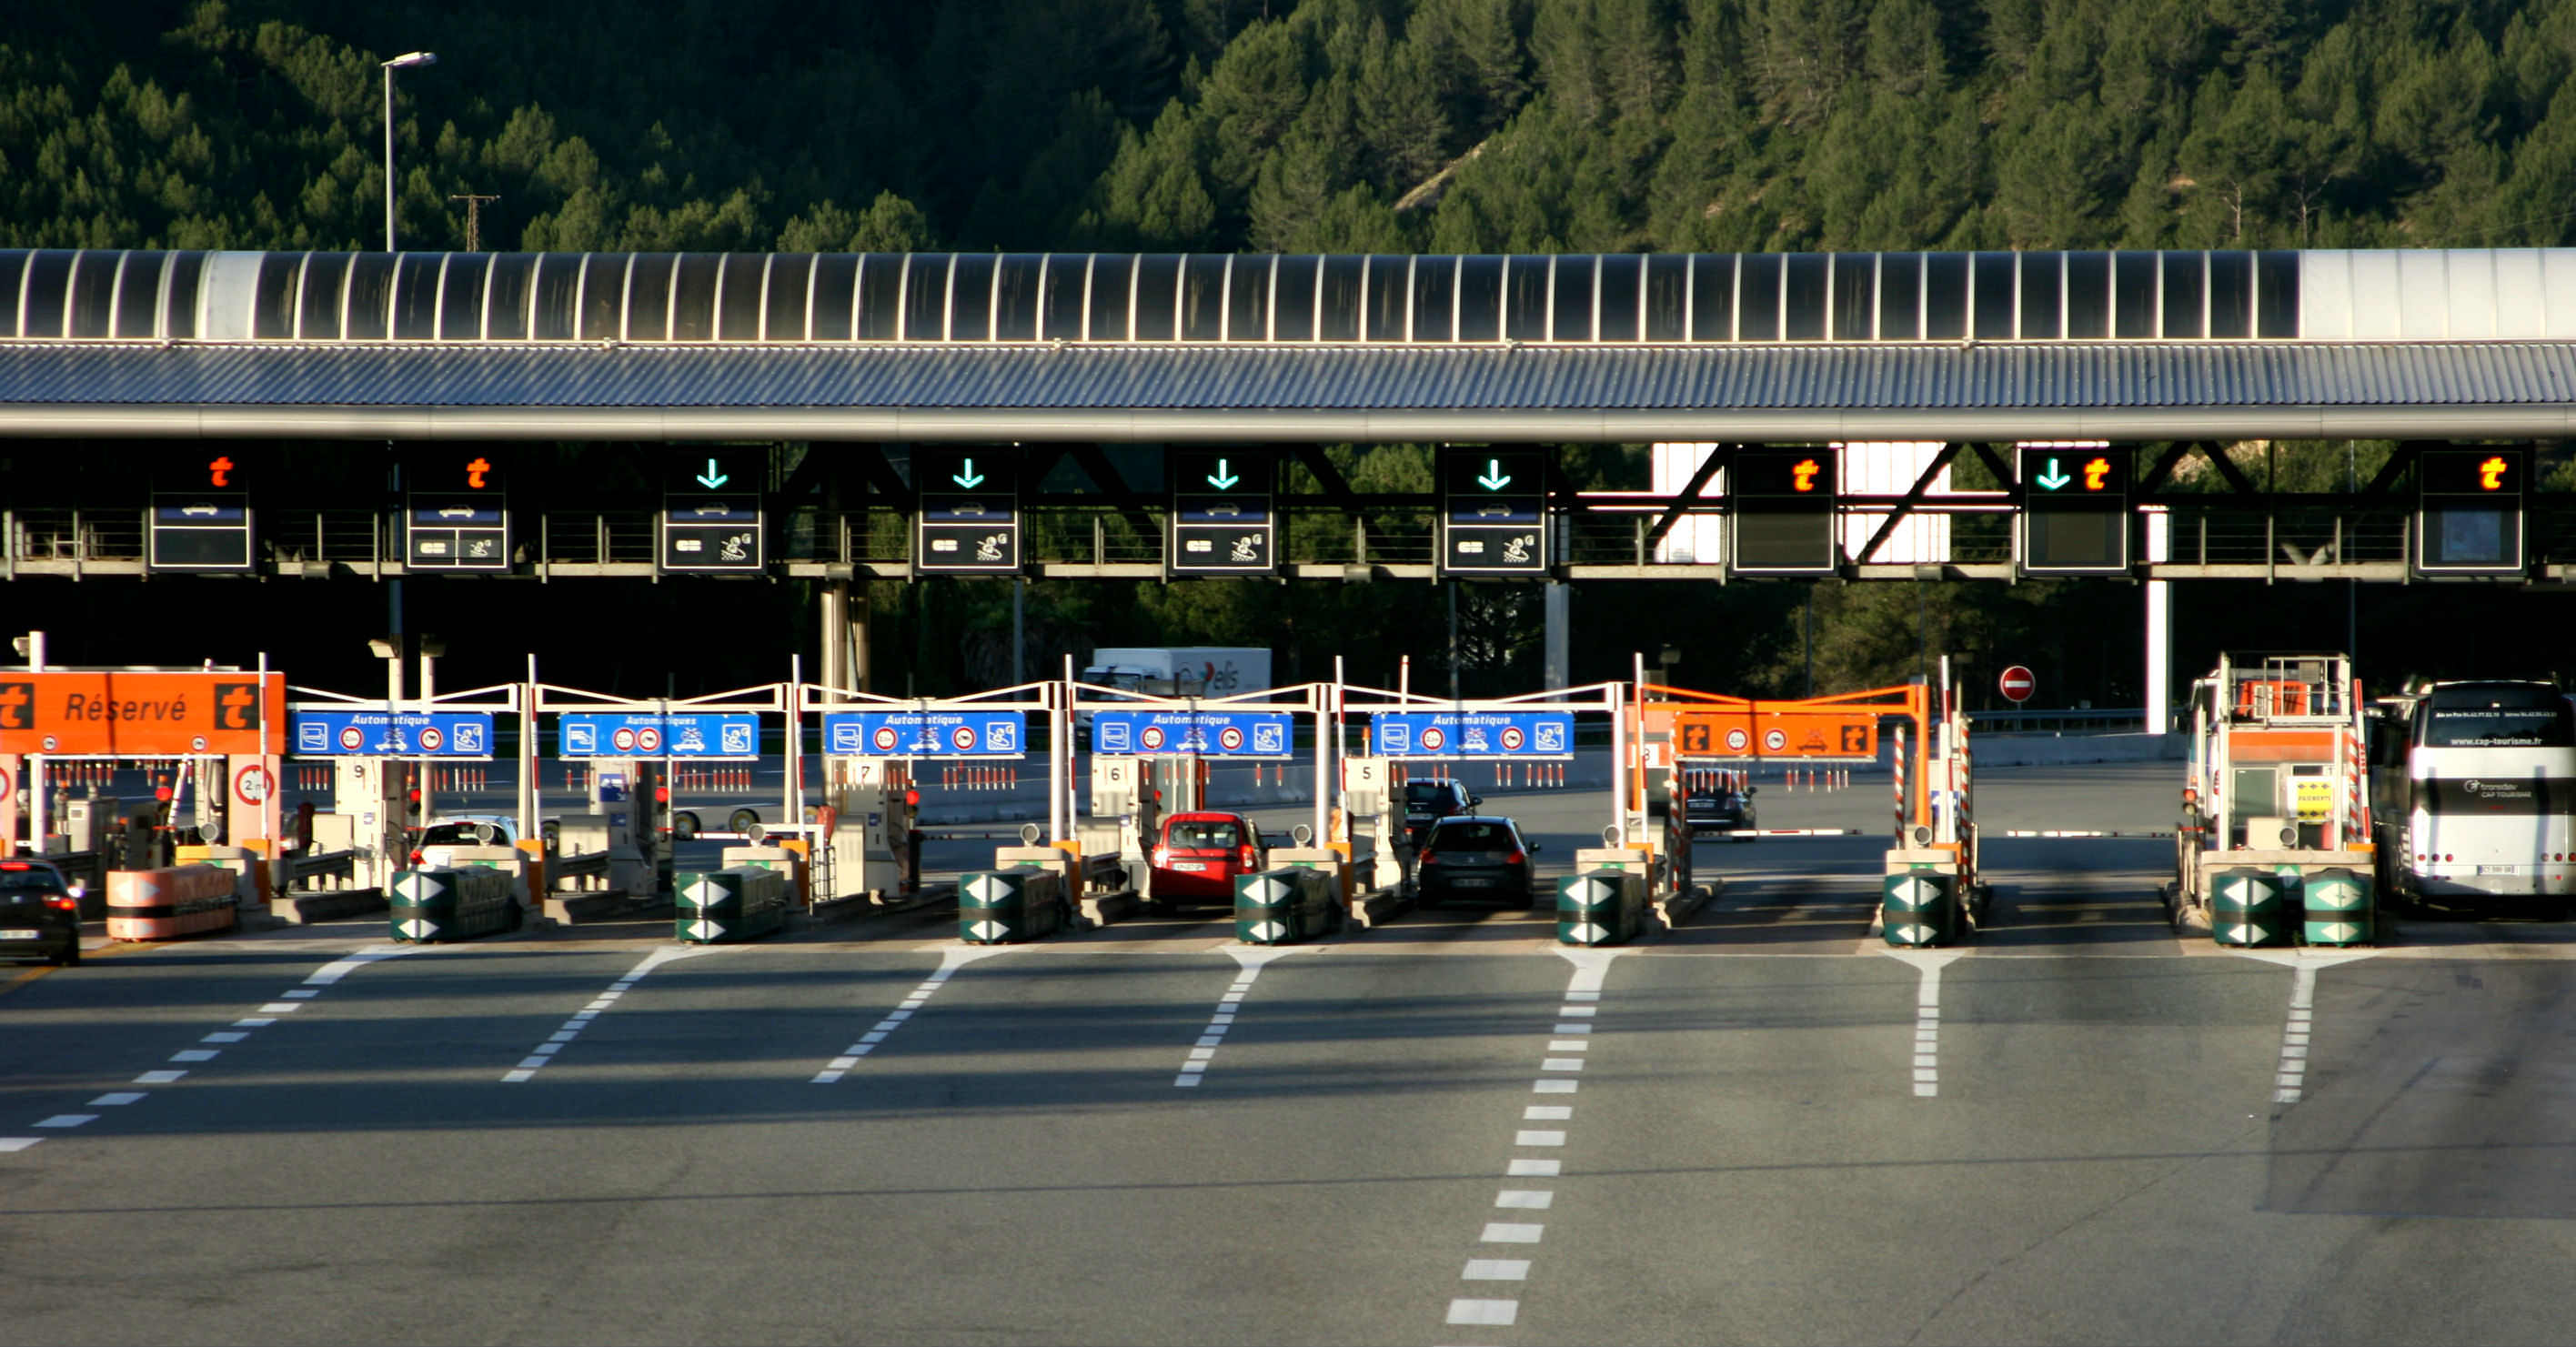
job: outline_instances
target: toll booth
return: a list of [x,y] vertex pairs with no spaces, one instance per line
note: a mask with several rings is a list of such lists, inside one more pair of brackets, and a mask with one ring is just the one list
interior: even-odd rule
[[[705,833],[675,823],[686,811],[679,795],[689,789],[730,789],[736,796],[724,806],[730,817],[756,826],[765,835],[803,832],[802,734],[795,713],[793,680],[686,697],[640,699],[539,682],[532,664],[525,692],[521,768],[521,847],[532,847],[531,831],[552,837],[545,868],[546,888],[654,896],[672,888],[677,844]],[[583,792],[582,810],[538,823],[533,785],[534,725],[551,718],[556,752]],[[759,762],[764,716],[785,716],[783,740],[787,767],[778,804],[743,805],[739,798],[752,773],[739,767],[716,771],[709,764]],[[748,834],[738,827],[717,836]]]
[[2364,701],[2345,654],[2323,654],[2223,655],[2216,670],[2193,685],[2191,759],[2176,836],[2176,875],[2164,891],[2177,929],[2208,932],[2221,945],[2367,945],[2380,937]]
[[[816,901],[859,898],[883,903],[924,889],[920,809],[934,769],[976,763],[980,781],[1006,780],[1030,748],[1029,713],[1048,716],[1051,746],[1063,743],[1055,684],[1030,684],[957,699],[895,699],[802,683],[795,685],[790,703],[795,725],[810,711],[820,717],[824,762],[821,834],[810,882]],[[1051,785],[1047,845],[1067,850],[1060,787]],[[1051,780],[1061,782],[1063,762],[1050,760]]]
[[[1405,787],[1430,772],[1456,776],[1490,770],[1497,790],[1510,781],[1534,788],[1563,781],[1576,752],[1578,716],[1591,715],[1607,719],[1613,762],[1624,758],[1622,709],[1626,704],[1628,684],[1602,683],[1494,699],[1454,700],[1413,693],[1408,689],[1336,688],[1336,710],[1368,716],[1359,753],[1345,759],[1333,842],[1348,857],[1362,838],[1371,845],[1367,861],[1360,869],[1370,889],[1411,888],[1416,845],[1405,822]],[[1643,840],[1633,828],[1621,773],[1612,771],[1609,783],[1610,830],[1626,844]]]
[[[1067,725],[1081,726],[1090,751],[1089,804],[1075,826],[1074,847],[1085,860],[1087,875],[1122,877],[1127,891],[1140,901],[1152,901],[1152,851],[1161,838],[1163,821],[1174,814],[1229,807],[1212,789],[1213,768],[1222,762],[1294,762],[1296,719],[1327,720],[1334,690],[1327,684],[1310,684],[1217,697],[1160,697],[1074,681],[1069,661],[1062,696]],[[1332,736],[1319,731],[1313,738],[1316,755],[1315,823],[1309,835],[1322,835],[1327,822]]]

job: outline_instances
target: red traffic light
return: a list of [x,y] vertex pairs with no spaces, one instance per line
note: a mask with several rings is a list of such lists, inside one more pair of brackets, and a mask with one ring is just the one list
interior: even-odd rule
[[920,792],[916,789],[907,789],[904,794],[904,802],[907,807],[917,807],[920,802]]
[[656,802],[667,805],[670,800],[670,789],[666,786],[656,787],[655,796]]
[[173,800],[174,794],[172,788],[165,786],[156,788],[155,796],[158,802],[166,804]]

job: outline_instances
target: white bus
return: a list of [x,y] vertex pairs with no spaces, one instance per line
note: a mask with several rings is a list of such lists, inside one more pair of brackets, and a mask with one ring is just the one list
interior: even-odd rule
[[2576,710],[2556,686],[2546,682],[2485,680],[2437,683],[2381,703],[2371,731],[2381,884],[2394,897],[2449,907],[2503,906],[2510,899],[2566,899],[2576,894]]

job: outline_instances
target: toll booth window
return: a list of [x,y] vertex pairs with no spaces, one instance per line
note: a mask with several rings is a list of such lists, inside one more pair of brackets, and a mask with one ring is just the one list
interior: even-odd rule
[[2015,336],[2017,256],[2010,252],[1981,252],[1973,255],[1971,284],[1973,333],[1977,340],[2009,341]]
[[937,341],[945,339],[948,295],[948,274],[952,256],[942,254],[914,254],[906,257],[901,302],[902,325],[897,339],[907,341]]
[[1465,822],[1445,821],[1437,825],[1429,844],[1434,849],[1464,848],[1473,849],[1498,849],[1513,846],[1516,840],[1508,825],[1488,822]]
[[1692,312],[1690,340],[1700,342],[1723,342],[1734,340],[1734,318],[1737,275],[1736,259],[1732,254],[1696,255],[1692,260],[1691,300]]
[[[132,338],[149,338],[156,335],[154,324],[158,310],[158,295],[162,271],[169,255],[156,251],[138,251],[127,254],[117,300],[116,336]],[[335,304],[338,297],[338,272],[333,270],[329,287],[330,298]],[[336,307],[332,312],[332,334],[336,336],[337,316]],[[6,281],[0,279],[0,289],[5,289]],[[4,321],[14,323],[14,313]]]
[[57,337],[62,335],[63,312],[70,271],[75,255],[72,251],[47,249],[34,253],[27,266],[19,307],[23,316],[23,335],[27,337]]
[[[531,337],[540,341],[567,341],[576,338],[576,307],[584,260],[578,256],[543,254],[538,257],[534,300],[531,310]],[[365,256],[361,255],[352,261],[353,270],[364,266]]]
[[2159,254],[2143,251],[2125,251],[2112,254],[2113,283],[2114,335],[2122,339],[2151,340],[2157,336],[2160,310],[2158,287]]
[[1827,336],[1836,341],[1872,340],[1876,282],[1875,257],[1857,255],[1833,258],[1831,329]]
[[1239,845],[1239,829],[1231,821],[1176,821],[1170,825],[1167,841],[1172,848],[1190,850],[1213,849],[1229,849]]
[[1968,334],[1968,255],[1962,252],[1925,253],[1923,260],[1925,299],[1922,338],[1928,340],[1956,340]]
[[1131,339],[1131,278],[1134,262],[1132,255],[1102,255],[1093,258],[1088,301],[1089,317],[1086,335],[1088,340],[1122,342]]
[[2240,251],[2227,251],[2208,254],[2209,336],[2214,339],[2242,339],[2251,336],[2254,304],[2252,254]]
[[1460,259],[1458,275],[1456,340],[1463,342],[1492,342],[1501,338],[1504,258],[1490,256],[1467,256]]
[[771,258],[762,254],[734,253],[722,257],[718,289],[716,338],[729,341],[755,341],[760,339],[763,313],[765,274]]
[[2204,255],[2197,252],[2175,251],[2161,254],[2162,298],[2162,320],[2160,335],[2164,340],[2196,340],[2203,337]]
[[1543,256],[1513,256],[1507,260],[1505,272],[1505,336],[1510,340],[1541,341],[1548,339],[1546,328],[1550,258]]
[[1826,335],[1831,260],[1826,254],[1798,253],[1783,258],[1783,297],[1782,334],[1784,339],[1794,341],[1821,341]]
[[[345,340],[360,341],[382,340],[385,335],[393,260],[390,255],[379,253],[360,253],[352,256],[344,281],[345,297],[341,309],[341,335]],[[181,312],[192,312],[192,307],[183,309],[174,302],[172,315],[175,320]]]
[[448,341],[478,341],[482,339],[484,285],[490,257],[484,254],[454,254],[449,257],[442,280],[442,297],[439,320],[439,338]]
[[436,335],[436,317],[440,288],[440,272],[447,255],[431,253],[404,253],[398,257],[393,287],[392,337],[396,340],[434,340]]
[[1737,292],[1737,332],[1739,340],[1768,342],[1780,340],[1780,318],[1782,257],[1777,254],[1748,254],[1740,257]]
[[[539,255],[528,253],[506,253],[493,256],[486,281],[485,337],[494,341],[520,341],[528,338],[530,285]],[[318,254],[307,273],[306,286],[309,294],[324,259]],[[336,273],[330,288],[337,290]]]
[[1041,254],[1013,254],[1001,259],[997,273],[993,338],[1001,341],[1024,342],[1037,338],[1041,276],[1047,259]]
[[1413,259],[1409,257],[1377,255],[1367,259],[1363,339],[1374,342],[1401,342],[1407,338],[1407,312],[1410,295],[1410,275]]
[[1242,255],[1233,258],[1228,288],[1227,339],[1234,341],[1260,341],[1269,338],[1270,295],[1274,257],[1266,255]]
[[1451,257],[1424,257],[1415,262],[1411,277],[1411,339],[1417,342],[1450,342],[1454,337],[1453,326],[1459,258]]
[[953,261],[950,280],[947,339],[954,341],[982,341],[988,339],[997,258],[991,254],[959,254]]
[[178,340],[192,339],[196,334],[195,301],[206,255],[198,250],[177,253],[170,262],[171,280],[162,336]]
[[1879,340],[1902,341],[1918,340],[1922,336],[1920,307],[1924,256],[1919,253],[1884,253],[1879,255],[1877,308]]
[[1212,343],[1223,339],[1228,265],[1231,259],[1223,255],[1193,255],[1185,261],[1182,277],[1179,320],[1181,340]]
[[2023,340],[2058,340],[2062,335],[2061,289],[2063,278],[2064,254],[2055,252],[2033,252],[2020,255],[2019,278],[2019,337]]
[[[123,256],[120,252],[86,251],[74,272],[69,294],[68,335],[77,338],[105,338],[112,334],[116,273]],[[292,267],[300,261],[300,255],[284,254],[265,259],[282,263],[287,269],[286,290],[276,305],[284,320],[275,336],[291,336],[292,324]],[[257,311],[260,318],[268,316],[268,307],[263,303]]]
[[865,341],[894,341],[900,336],[906,255],[881,253],[848,257],[849,269],[845,272],[837,265],[839,258],[819,259],[815,308],[818,339],[823,339],[821,326],[829,313],[840,336],[832,338]]
[[586,257],[580,291],[580,321],[577,339],[592,341],[622,339],[621,323],[627,276],[634,255],[623,253],[594,253]]
[[1132,341],[1170,342],[1176,339],[1180,270],[1185,257],[1177,254],[1148,254],[1135,257],[1134,311]]
[[1594,331],[1593,314],[1597,257],[1589,255],[1555,257],[1551,335],[1555,341],[1584,342],[1592,340]]
[[635,342],[662,342],[670,339],[669,324],[673,294],[673,271],[678,258],[671,254],[638,254],[629,272],[624,340]]
[[767,277],[763,335],[768,341],[796,341],[806,338],[806,324],[808,288],[813,278],[814,256],[798,254],[783,254],[772,258]]
[[21,295],[29,253],[17,250],[0,251],[0,337],[16,337]]
[[1606,342],[1635,342],[1638,338],[1643,255],[1629,253],[1604,255],[1600,259],[1598,274],[1598,340]]
[[2257,302],[2256,336],[2265,339],[2289,339],[2298,337],[2299,291],[2299,255],[2293,251],[2274,250],[2254,254],[2254,267]]
[[1077,341],[1083,338],[1085,288],[1090,270],[1090,257],[1078,254],[1054,254],[1048,258],[1042,283],[1040,336],[1047,340]]
[[1329,254],[1322,259],[1321,279],[1319,283],[1316,339],[1322,341],[1356,341],[1359,336],[1360,312],[1363,299],[1364,257]]
[[2101,339],[2110,335],[2110,255],[2104,252],[2090,251],[2065,254],[2065,336],[2074,339]]
[[1304,342],[1314,339],[1314,310],[1321,259],[1315,255],[1283,256],[1277,262],[1277,281],[1273,303],[1275,340]]
[[1643,289],[1644,293],[1643,315],[1644,339],[1654,342],[1686,341],[1689,336],[1689,257],[1673,255],[1646,255],[1644,263]]

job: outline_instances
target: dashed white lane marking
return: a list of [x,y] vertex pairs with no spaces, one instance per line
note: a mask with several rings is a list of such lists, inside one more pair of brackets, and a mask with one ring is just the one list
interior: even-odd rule
[[88,1101],[90,1107],[124,1106],[137,1102],[147,1097],[147,1092],[113,1092],[100,1095]]
[[196,1049],[177,1052],[167,1059],[172,1062],[200,1063],[212,1060],[220,1055],[220,1050],[210,1049]]
[[2286,1105],[2300,1102],[2312,1044],[2317,973],[2323,968],[2376,955],[2380,950],[2330,950],[2295,949],[2237,951],[2245,957],[2290,967],[2293,975],[2290,1003],[2274,1079],[2273,1103]]
[[1940,1015],[1939,998],[1942,968],[1962,955],[1963,951],[1881,949],[1883,953],[1915,967],[1919,975],[1916,1016],[1911,1056],[1911,1076],[1914,1096],[1920,1098],[1938,1097],[1938,1050]]
[[556,1055],[593,1020],[598,1012],[611,1006],[639,980],[657,968],[676,960],[722,952],[737,946],[674,946],[655,950],[570,1019],[546,1041],[539,1044],[516,1067],[502,1074],[501,1083],[522,1083],[532,1079],[538,1070],[556,1059]]
[[101,1115],[93,1114],[58,1114],[43,1119],[33,1124],[36,1128],[67,1129],[81,1126],[96,1120]]
[[1293,948],[1227,946],[1224,950],[1240,964],[1240,974],[1219,1001],[1209,1024],[1201,1031],[1173,1083],[1176,1088],[1198,1087],[1211,1064],[1217,1047],[1235,1022],[1242,1002],[1263,968],[1271,961],[1295,952]]
[[135,1078],[133,1084],[158,1085],[174,1083],[189,1073],[181,1070],[154,1070],[142,1073]]
[[[1561,1036],[1590,1034],[1610,962],[1621,951],[1592,949],[1557,950],[1575,966],[1552,1032]],[[1450,1325],[1511,1326],[1517,1323],[1518,1299],[1461,1297],[1450,1300],[1446,1321]],[[1468,1282],[1526,1282],[1531,1264],[1527,1259],[1470,1258],[1460,1277]],[[1542,1058],[1542,1077],[1534,1082],[1533,1091],[1543,1094],[1574,1094],[1579,1083],[1563,1076],[1583,1070],[1585,1058],[1553,1055]],[[1480,1243],[1534,1245],[1543,1242],[1545,1224],[1533,1221],[1491,1221],[1482,1226]],[[1536,1213],[1553,1209],[1554,1188],[1506,1187],[1497,1192],[1493,1206],[1500,1210]],[[1545,1150],[1565,1147],[1569,1133],[1562,1128],[1523,1127],[1514,1131],[1515,1148]],[[1517,1155],[1506,1162],[1506,1176],[1518,1179],[1560,1177],[1562,1161]],[[1524,1104],[1523,1122],[1570,1122],[1574,1111],[1570,1104]],[[1545,1050],[1550,1054],[1586,1052],[1591,1044],[1588,1037],[1551,1037]]]
[[900,1002],[898,1006],[813,1076],[808,1083],[829,1084],[837,1082],[905,1022],[961,968],[970,963],[1005,952],[1002,946],[962,946],[942,950],[942,964]]

